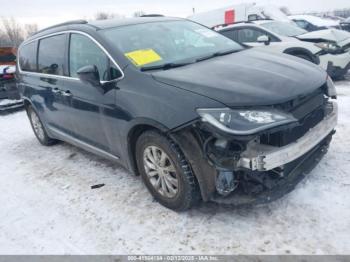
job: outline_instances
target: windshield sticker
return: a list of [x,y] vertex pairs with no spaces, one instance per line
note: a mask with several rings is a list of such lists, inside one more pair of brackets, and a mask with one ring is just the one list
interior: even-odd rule
[[125,53],[125,56],[137,66],[141,66],[152,63],[157,62],[162,60],[162,59],[159,54],[152,49],[145,49],[143,50],[138,50],[127,53]]
[[206,29],[196,29],[198,30],[194,30],[198,33],[204,36],[209,38],[214,37],[218,36],[217,35],[216,33],[210,30]]

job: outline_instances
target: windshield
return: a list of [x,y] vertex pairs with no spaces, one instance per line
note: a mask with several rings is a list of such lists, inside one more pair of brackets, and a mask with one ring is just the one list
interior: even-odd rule
[[202,58],[221,52],[234,52],[244,49],[241,45],[201,25],[188,21],[180,21],[170,21],[154,22],[132,25],[103,30],[103,33],[110,43],[117,47],[134,65],[140,68],[159,66],[169,64],[181,63],[192,61],[193,62],[198,61]]
[[301,35],[307,33],[307,31],[295,25],[291,22],[284,22],[273,21],[269,22],[261,24],[261,26],[273,32],[282,36],[286,36],[291,37]]

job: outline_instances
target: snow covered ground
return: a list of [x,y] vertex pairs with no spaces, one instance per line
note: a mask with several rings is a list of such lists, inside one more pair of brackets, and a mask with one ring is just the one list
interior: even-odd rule
[[[139,179],[118,166],[64,143],[51,147],[43,147],[35,139],[24,111],[0,117],[0,254],[202,254],[350,254],[350,81],[337,82],[339,97],[340,113],[338,129],[329,153],[315,170],[291,193],[282,199],[268,205],[249,209],[229,209],[206,204],[184,213],[175,213],[154,202]],[[105,183],[105,187],[91,190],[92,185]]]

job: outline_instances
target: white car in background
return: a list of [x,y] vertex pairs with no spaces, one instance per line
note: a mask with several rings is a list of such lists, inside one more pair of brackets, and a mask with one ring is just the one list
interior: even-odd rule
[[350,17],[346,19],[340,23],[341,25],[342,30],[344,30],[350,32]]
[[309,33],[293,24],[293,23],[270,20],[256,20],[258,21],[245,22],[229,25],[214,26],[214,29],[222,34],[235,41],[248,46],[262,49],[262,50],[293,55],[310,61],[319,65],[326,70],[333,79],[339,79],[343,77],[350,68],[350,33],[339,30],[325,30]]
[[341,29],[340,23],[341,21],[334,20],[327,18],[323,18],[311,15],[290,15],[292,16],[288,16],[288,18],[295,22],[300,28],[305,29],[305,30],[310,32],[315,31],[327,29]]

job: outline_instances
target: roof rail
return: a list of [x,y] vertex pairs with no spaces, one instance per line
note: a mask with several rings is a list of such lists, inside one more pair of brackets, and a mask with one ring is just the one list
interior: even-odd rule
[[58,24],[45,28],[36,32],[31,36],[33,36],[47,30],[62,26],[78,24],[87,24],[88,22],[88,21],[81,19],[79,20],[73,20]]
[[210,28],[212,29],[216,29],[218,27],[226,27],[231,25],[245,23],[252,24],[253,22],[260,21],[271,21],[274,19],[270,19],[266,18],[267,19],[257,19],[245,21],[245,20],[234,22],[235,23],[223,24],[216,25],[212,27]]
[[227,23],[215,25],[216,26],[211,27],[211,29],[215,29],[219,27],[222,28],[220,27],[225,27],[236,24],[245,23],[252,23],[252,21],[239,21],[232,23],[228,23],[227,25]]

